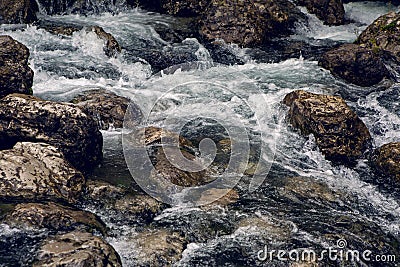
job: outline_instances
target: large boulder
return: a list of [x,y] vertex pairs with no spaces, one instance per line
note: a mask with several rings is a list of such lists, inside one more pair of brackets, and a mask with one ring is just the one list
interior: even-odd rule
[[266,40],[279,35],[290,33],[290,29],[300,17],[300,13],[293,3],[285,0],[267,0],[263,1],[259,0],[255,1],[245,0],[246,1],[232,0],[212,0],[210,4],[205,11],[200,23],[200,35],[208,41],[213,41],[218,39],[222,39],[228,43],[235,43],[242,46],[254,46],[262,44]]
[[327,25],[342,25],[345,21],[345,12],[342,0],[299,0],[298,3],[307,7],[308,11],[313,14],[314,14]]
[[0,151],[0,199],[7,201],[15,201],[46,200],[50,199],[55,200],[60,200],[68,202],[74,202],[80,197],[85,180],[81,173],[72,167],[65,159],[62,153],[56,148],[47,144],[41,143],[32,143],[24,142],[15,144],[14,149]]
[[382,174],[391,177],[398,184],[400,184],[400,143],[398,142],[386,144],[375,150],[374,154],[372,158],[373,163],[377,170]]
[[90,212],[78,210],[57,204],[50,202],[45,203],[23,203],[16,205],[12,211],[6,215],[2,222],[14,227],[24,228],[28,227],[43,228],[59,231],[69,231],[77,229],[87,230],[89,231],[95,229],[103,233],[106,233],[106,228],[103,222]]
[[68,267],[84,266],[103,267],[117,267],[122,266],[121,259],[112,246],[107,243],[102,239],[89,233],[78,231],[74,231],[65,234],[47,238],[39,250],[37,258],[33,265],[35,267],[44,267],[42,266],[51,267],[61,266]]
[[24,45],[15,40],[9,36],[0,36],[0,98],[12,93],[32,94],[33,75],[33,71],[29,68],[28,64],[29,52],[28,48]]
[[296,128],[300,129],[302,133],[306,135],[311,134],[315,135],[316,143],[324,156],[328,159],[336,163],[352,164],[357,159],[363,156],[363,154],[370,145],[371,137],[368,129],[355,112],[351,110],[344,100],[340,97],[336,96],[322,95],[306,92],[302,90],[297,90],[285,96],[283,103],[290,107],[288,116],[291,124]]
[[355,44],[346,44],[333,49],[323,54],[319,61],[319,65],[328,70],[335,76],[342,78],[348,82],[362,86],[371,86],[380,82],[384,77],[390,77],[390,74],[380,56],[381,55],[372,49]]
[[[82,108],[85,112],[95,118],[100,122],[100,126],[103,130],[107,130],[111,127],[122,128],[125,114],[130,102],[127,98],[119,96],[109,91],[102,89],[97,89],[83,92],[74,98],[71,102]],[[131,116],[136,115],[138,124],[142,117],[141,111],[139,107],[131,103]]]
[[391,12],[387,14],[382,16],[377,19],[362,32],[356,41],[356,43],[364,45],[372,49],[377,50],[381,50],[388,51],[396,57],[399,62],[400,60],[400,13]]
[[38,6],[35,0],[2,0],[0,3],[0,24],[5,23],[31,23],[37,20],[36,14],[39,10],[38,11]]
[[102,135],[99,130],[97,122],[73,104],[59,103],[42,100],[33,96],[17,94],[13,94],[7,96],[0,100],[0,149],[4,149],[11,148],[16,142],[23,141],[27,141],[44,142],[52,145],[60,149],[68,160],[78,169],[82,171],[87,171],[98,165],[102,157]]

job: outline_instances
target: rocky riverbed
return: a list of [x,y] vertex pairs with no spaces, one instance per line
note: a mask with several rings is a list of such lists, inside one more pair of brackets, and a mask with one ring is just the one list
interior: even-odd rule
[[[400,31],[400,9],[397,2],[343,2],[339,0],[244,0],[211,0],[91,1],[3,0],[0,6],[0,266],[398,266],[400,259],[400,111],[399,105]],[[267,251],[315,251],[318,255],[329,248],[340,252],[334,257],[280,259]],[[365,255],[358,258],[343,257],[349,251]]]

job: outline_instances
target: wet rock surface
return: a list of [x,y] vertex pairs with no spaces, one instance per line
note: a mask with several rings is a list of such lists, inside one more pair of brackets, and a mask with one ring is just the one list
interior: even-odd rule
[[122,266],[120,258],[113,248],[102,239],[89,233],[78,231],[74,231],[66,234],[58,235],[51,237],[44,241],[44,242],[39,250],[37,258],[33,265],[34,267],[45,266],[58,266],[73,267],[77,266],[116,267]]
[[384,77],[390,77],[390,74],[381,58],[379,53],[369,48],[363,47],[356,44],[346,44],[336,48],[335,48],[325,53],[319,60],[319,65],[328,70],[335,76],[339,77],[351,83],[362,86],[371,86],[380,82]]
[[1,98],[9,94],[15,93],[32,94],[33,72],[28,65],[29,51],[27,47],[9,36],[2,35],[0,38],[0,98]]
[[179,261],[182,256],[182,251],[186,248],[187,242],[179,233],[173,232],[167,230],[159,229],[150,229],[142,232],[135,236],[136,247],[138,251],[137,256],[137,261],[138,265],[143,266],[171,266],[178,261]]
[[307,135],[312,133],[315,137],[318,146],[322,153],[327,159],[337,163],[343,163],[348,164],[361,157],[370,144],[371,137],[367,127],[349,107],[343,99],[337,96],[319,95],[299,90],[288,94],[284,99],[283,103],[290,107],[289,114],[289,120],[293,127],[300,129],[303,134]]
[[0,100],[0,148],[4,149],[12,147],[17,141],[25,141],[44,142],[55,146],[65,155],[66,159],[72,163],[76,168],[82,171],[88,171],[99,163],[102,158],[102,136],[98,128],[97,122],[83,112],[80,108],[70,104],[60,103],[45,101],[35,97],[17,94],[12,94]]
[[198,16],[202,14],[210,3],[212,1],[208,0],[197,0],[199,1],[194,0],[180,1],[167,0],[163,0],[161,1],[163,10],[168,14],[178,16],[189,17]]
[[327,25],[342,25],[345,21],[345,12],[342,0],[301,0],[296,3],[306,6],[309,12],[315,15]]
[[106,182],[98,181],[88,181],[87,186],[87,193],[85,197],[88,202],[92,205],[101,209],[105,209],[113,214],[115,223],[138,223],[149,222],[156,216],[161,213],[162,210],[166,208],[166,205],[160,202],[148,195],[136,192],[131,192],[128,190],[118,186],[112,185]]
[[374,165],[381,174],[391,177],[394,182],[399,186],[400,184],[400,143],[392,143],[386,144],[380,147],[375,151],[373,156],[372,161]]
[[7,214],[2,223],[6,223],[12,227],[25,228],[33,227],[36,228],[45,228],[58,231],[69,231],[77,229],[91,231],[96,230],[105,234],[106,228],[103,222],[102,222],[92,213],[85,211],[78,210],[58,204],[50,202],[46,202],[44,203],[27,203],[17,204],[11,212]]
[[391,53],[396,57],[400,63],[400,13],[391,12],[387,14],[382,16],[377,19],[362,32],[355,43],[364,45],[377,52],[381,50],[387,51]]
[[[86,91],[79,95],[74,98],[71,102],[82,108],[86,113],[96,119],[99,123],[101,129],[106,130],[110,128],[122,128],[125,114],[130,102],[129,99],[119,96],[111,92],[107,91],[103,89],[94,90]],[[130,114],[137,114],[137,121],[139,122],[142,116],[139,107],[131,103],[131,109]]]
[[239,1],[235,0],[217,1],[215,0],[210,3],[200,21],[200,33],[205,40],[212,41],[218,39],[222,39],[227,43],[235,43],[239,45],[248,47],[262,44],[266,40],[271,39],[272,37],[290,32],[290,28],[293,27],[294,22],[301,18],[300,12],[290,1],[280,0],[257,1],[253,2],[249,1]]
[[62,153],[55,147],[42,143],[32,143],[24,142],[15,144],[14,149],[0,151],[0,177],[1,199],[7,201],[17,201],[42,200],[51,199],[69,202],[74,202],[80,197],[85,180],[81,173],[73,168],[65,159]]
[[5,23],[32,23],[37,19],[36,14],[39,10],[36,1],[32,0],[2,0],[0,3],[0,24]]

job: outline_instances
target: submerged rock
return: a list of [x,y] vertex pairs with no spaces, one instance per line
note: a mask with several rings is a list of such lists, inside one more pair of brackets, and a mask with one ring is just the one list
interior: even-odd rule
[[392,53],[397,59],[400,63],[400,13],[391,12],[387,14],[382,16],[377,19],[362,32],[356,41],[356,43],[364,45],[371,49],[375,51],[383,50]]
[[300,4],[306,6],[309,12],[316,15],[318,18],[324,22],[324,24],[331,25],[342,25],[345,21],[345,12],[342,0],[301,0],[296,2]]
[[319,60],[319,65],[328,70],[335,76],[342,78],[348,82],[362,86],[371,86],[380,82],[384,77],[390,77],[390,74],[380,56],[380,54],[369,48],[360,46],[356,44],[346,44],[336,48],[335,48],[325,53]]
[[36,14],[39,10],[38,11],[38,6],[35,0],[2,0],[0,3],[0,24],[5,23],[14,23],[12,24],[21,23],[31,23],[37,20]]
[[0,36],[0,98],[1,98],[9,94],[15,93],[32,94],[33,72],[28,65],[29,52],[28,48],[24,45],[15,40],[9,36]]
[[60,200],[70,202],[74,202],[80,197],[85,180],[81,173],[73,168],[65,159],[62,153],[56,148],[47,144],[41,143],[32,143],[24,142],[15,144],[14,149],[0,151],[0,199],[8,201],[13,201],[17,200],[21,201],[42,200],[52,199],[53,200]]
[[69,231],[77,229],[87,230],[89,231],[95,229],[105,234],[106,228],[103,222],[93,214],[89,212],[74,209],[50,202],[46,203],[25,203],[16,205],[12,211],[8,213],[3,222],[13,227],[21,227],[23,228],[28,227],[45,228],[58,231]]
[[200,22],[200,33],[202,37],[209,41],[213,41],[218,39],[222,39],[227,43],[235,43],[241,46],[254,46],[262,44],[266,40],[278,35],[289,33],[295,22],[300,19],[301,15],[300,11],[291,2],[284,0],[250,1],[226,0],[222,1],[212,0],[210,4],[205,11]]
[[175,263],[181,259],[183,250],[186,248],[187,242],[180,234],[175,232],[171,232],[167,230],[161,229],[156,229],[154,230],[146,230],[138,234],[135,238],[135,247],[137,250],[137,262],[138,266],[171,266]]
[[300,129],[302,133],[306,135],[311,134],[315,136],[316,142],[323,155],[329,160],[337,163],[352,164],[356,159],[360,158],[369,146],[371,141],[371,137],[367,127],[350,108],[341,97],[315,94],[298,90],[288,94],[284,99],[283,103],[290,107],[288,116],[291,124],[296,128]]
[[147,195],[129,192],[129,191],[123,188],[109,184],[109,183],[98,181],[88,181],[86,198],[89,202],[98,207],[112,213],[115,221],[119,219],[125,224],[129,223],[148,222],[152,220],[156,216],[166,207],[166,205]]
[[78,169],[82,171],[87,171],[96,166],[102,158],[102,135],[100,132],[96,121],[87,115],[79,108],[71,104],[59,103],[47,101],[31,96],[16,94],[12,94],[7,96],[0,100],[0,149],[4,149],[11,148],[16,142],[23,141],[27,141],[44,142],[53,145],[58,148],[72,164]]
[[400,186],[400,143],[392,143],[386,144],[377,149],[374,153],[372,160],[374,165],[379,172],[390,177],[394,179],[394,181]]
[[117,267],[122,266],[121,260],[119,256],[112,246],[107,243],[102,239],[89,233],[76,231],[65,234],[47,238],[40,249],[36,260],[33,265],[35,267],[43,266],[52,267],[60,266],[71,267],[81,266],[110,267]]
[[[74,98],[71,102],[82,108],[87,114],[98,120],[102,129],[106,130],[112,127],[119,128],[123,127],[124,116],[130,102],[127,98],[119,96],[109,91],[103,89],[94,90],[86,91],[79,95]],[[131,103],[131,115],[136,115],[138,124],[142,116],[141,109],[137,106]]]

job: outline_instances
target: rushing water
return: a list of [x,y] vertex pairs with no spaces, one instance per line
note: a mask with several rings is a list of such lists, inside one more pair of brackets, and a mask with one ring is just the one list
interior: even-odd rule
[[[167,28],[177,24],[174,18],[138,10],[133,10],[114,15],[108,13],[85,17],[77,15],[53,16],[50,20],[61,23],[74,23],[82,25],[99,25],[114,35],[124,49],[118,58],[109,58],[104,55],[102,42],[92,33],[81,31],[74,33],[72,37],[57,36],[35,26],[11,26],[0,28],[0,32],[9,35],[28,46],[31,52],[30,63],[35,72],[34,83],[34,94],[45,99],[68,101],[79,92],[94,88],[103,88],[134,100],[149,116],[143,125],[155,125],[173,129],[179,121],[189,121],[199,114],[214,116],[215,124],[186,128],[186,137],[191,138],[199,135],[196,131],[209,131],[229,121],[229,126],[242,126],[250,133],[257,133],[262,147],[261,161],[271,163],[271,152],[275,155],[269,173],[261,188],[252,193],[247,192],[248,186],[244,180],[237,187],[241,196],[236,204],[226,209],[208,210],[197,208],[174,207],[163,211],[150,225],[185,232],[189,243],[178,266],[237,266],[265,264],[257,260],[257,252],[266,245],[287,249],[311,247],[317,249],[329,246],[327,240],[334,243],[340,236],[346,238],[352,248],[375,249],[376,253],[398,253],[400,238],[400,195],[376,180],[366,161],[360,160],[355,168],[333,165],[320,154],[312,137],[302,137],[285,122],[286,108],[280,103],[286,94],[296,89],[302,89],[317,93],[342,94],[369,128],[376,146],[399,140],[400,114],[400,84],[394,84],[389,89],[361,88],[344,83],[319,67],[317,62],[303,59],[302,55],[277,63],[259,63],[248,50],[232,46],[228,48],[247,63],[240,65],[227,66],[214,63],[209,52],[195,39],[187,39],[173,48],[190,50],[197,62],[154,74],[150,65],[140,57],[140,52],[149,49],[167,49],[170,45],[163,40],[155,29],[161,25]],[[358,2],[345,5],[347,17],[352,23],[335,27],[324,26],[315,16],[308,14],[309,25],[299,25],[292,38],[323,46],[327,41],[350,42],[370,23],[380,15],[398,7],[376,2]],[[95,178],[129,186],[134,184],[123,158],[120,129],[103,131],[105,155],[104,165],[92,174]],[[124,225],[122,218],[116,222],[107,212],[87,203],[81,203],[84,207],[99,214],[112,230],[108,240],[122,257],[125,267],[138,265],[132,240],[140,225],[132,223]],[[294,176],[310,177],[310,184],[322,183],[338,197],[332,201],[306,194],[303,198],[285,193],[285,188],[296,183],[287,178]],[[279,229],[288,229],[290,236],[276,243],[271,232],[264,233],[258,227],[239,224],[246,218],[257,218],[271,221]],[[2,225],[0,235],[1,244],[7,244],[12,236],[22,239],[25,235],[36,241],[38,235],[22,233]],[[296,190],[305,193],[307,185],[300,185]],[[2,253],[20,253],[11,248]],[[274,266],[286,265],[274,260]],[[194,85],[201,85],[202,90],[196,90]],[[336,233],[336,237],[329,238],[329,233]],[[165,122],[171,116],[177,120]],[[216,86],[224,89],[215,91]]]

